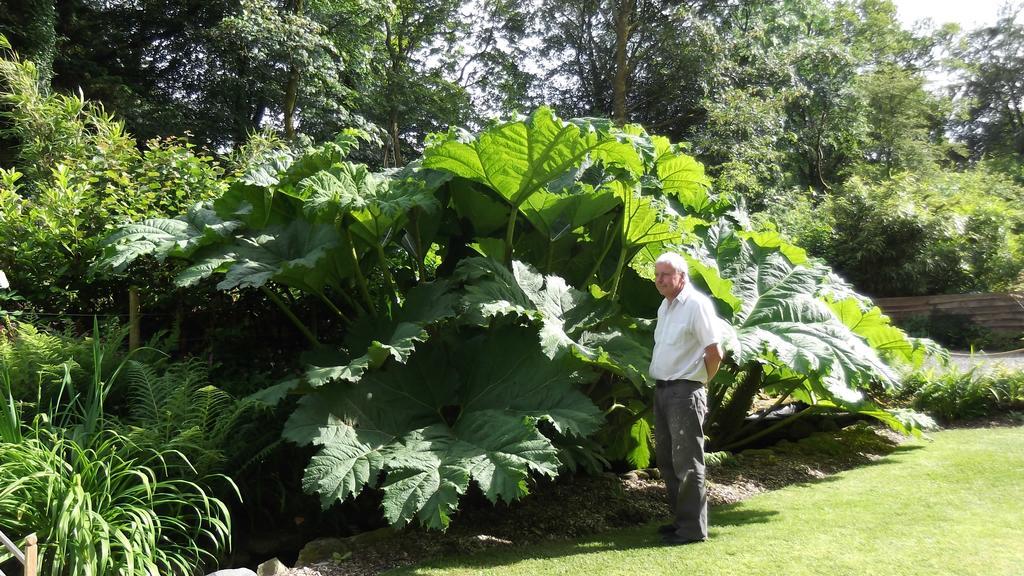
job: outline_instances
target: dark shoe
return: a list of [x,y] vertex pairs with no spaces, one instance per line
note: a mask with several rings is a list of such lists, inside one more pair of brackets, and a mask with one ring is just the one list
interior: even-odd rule
[[663,524],[658,527],[657,532],[660,534],[665,535],[674,534],[676,530],[675,524]]
[[707,541],[706,538],[688,539],[680,537],[674,534],[670,534],[663,537],[662,540],[663,544],[667,546],[678,546]]

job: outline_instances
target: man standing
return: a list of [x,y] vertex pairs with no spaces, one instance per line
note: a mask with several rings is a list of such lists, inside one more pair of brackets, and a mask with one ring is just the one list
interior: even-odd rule
[[650,374],[656,381],[654,408],[656,453],[659,469],[666,484],[673,522],[658,528],[666,544],[677,545],[707,540],[707,502],[705,484],[704,440],[703,423],[707,407],[706,384],[718,370],[722,359],[717,318],[712,301],[689,284],[687,262],[678,254],[669,252],[660,256],[655,263],[656,287],[664,299],[659,307]]

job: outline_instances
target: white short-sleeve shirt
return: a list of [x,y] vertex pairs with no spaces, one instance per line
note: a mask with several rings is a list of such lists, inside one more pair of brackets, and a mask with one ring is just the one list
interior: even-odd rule
[[687,283],[674,300],[664,299],[659,308],[654,337],[655,341],[649,373],[656,380],[675,380],[680,379],[693,380],[706,384],[708,379],[707,371],[704,361],[704,353],[707,346],[721,342],[714,306],[710,299]]

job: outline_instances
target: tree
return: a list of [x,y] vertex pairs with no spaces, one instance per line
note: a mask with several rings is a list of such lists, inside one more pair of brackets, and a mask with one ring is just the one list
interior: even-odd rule
[[238,10],[231,13],[218,23],[213,35],[217,42],[213,47],[226,69],[224,78],[209,87],[210,96],[230,108],[246,109],[245,133],[268,126],[278,128],[287,139],[294,139],[300,131],[319,141],[356,121],[350,113],[355,103],[352,83],[358,85],[367,65],[360,54],[366,50],[367,34],[361,30],[375,17],[376,12],[359,1],[263,0],[243,0]]
[[192,0],[146,0],[140,3],[70,0],[57,3],[57,32],[60,39],[54,64],[53,90],[61,92],[82,92],[87,99],[98,102],[121,118],[141,143],[155,137],[190,133],[198,142],[216,147],[244,138],[253,125],[246,120],[252,116],[240,101],[224,101],[210,87],[227,72],[215,48],[213,30],[230,11],[233,2],[226,0],[203,2]]
[[530,91],[536,81],[535,73],[529,69],[531,50],[528,42],[532,5],[514,0],[470,0],[463,3],[456,43],[450,55],[452,62],[450,79],[468,91],[476,114],[486,116],[499,116],[534,108],[542,104]]
[[8,0],[5,4],[5,10],[0,13],[0,35],[4,35],[22,58],[34,62],[39,72],[39,81],[43,87],[48,87],[53,73],[53,65],[56,52],[57,37],[55,29],[56,17],[55,3],[51,0]]
[[473,115],[466,90],[447,76],[455,62],[445,54],[454,43],[459,26],[458,12],[463,0],[392,0],[383,4],[379,16],[374,22],[374,52],[361,103],[368,116],[385,129],[388,139],[382,164],[386,166],[403,166],[417,151],[417,145],[429,133],[442,130],[449,125],[459,124]]
[[551,62],[544,67],[544,85],[539,88],[544,100],[555,103],[568,113],[611,116],[618,124],[633,120],[639,98],[635,89],[648,68],[655,65],[658,45],[673,24],[668,14],[682,3],[641,0],[578,0],[571,2],[542,1],[535,10],[535,31],[540,40],[538,53],[542,61]]
[[864,96],[867,106],[866,124],[868,129],[859,164],[853,171],[866,175],[872,175],[878,179],[890,178],[903,171],[925,174],[936,170],[944,161],[949,145],[944,134],[946,121],[951,110],[949,99],[930,94],[925,88],[925,80],[923,74],[893,65],[884,65],[857,78],[857,88]]
[[61,91],[79,91],[117,113],[141,142],[160,136],[190,134],[195,141],[214,150],[240,145],[253,131],[272,126],[291,138],[301,131],[319,140],[360,121],[351,114],[355,88],[362,82],[366,64],[365,26],[374,14],[374,7],[358,0],[214,0],[206,3],[193,0],[146,0],[138,3],[73,0],[58,3],[56,28],[59,38],[54,66],[54,88]]
[[973,159],[1006,156],[1016,159],[1018,165],[1024,157],[1024,85],[1021,81],[1024,73],[1024,25],[1018,22],[1020,9],[1010,12],[1004,12],[993,26],[982,28],[968,35],[965,46],[958,52],[966,78],[960,88],[962,98],[966,101],[967,117],[959,124],[959,132],[969,146]]

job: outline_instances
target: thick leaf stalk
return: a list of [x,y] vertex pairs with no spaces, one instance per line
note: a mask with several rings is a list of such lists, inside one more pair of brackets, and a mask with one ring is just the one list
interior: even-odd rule
[[285,315],[308,341],[312,346],[319,346],[319,341],[304,323],[299,319],[285,302],[272,290],[264,285],[259,288]]
[[376,315],[376,308],[369,290],[366,279],[362,271],[355,245],[350,228],[346,228],[345,231],[347,242],[353,263],[355,277],[359,291],[371,315]]
[[729,400],[716,414],[714,422],[709,423],[709,428],[713,430],[715,445],[731,441],[739,432],[742,427],[749,410],[757,393],[761,390],[764,371],[761,363],[754,363],[746,367],[746,372],[743,379],[736,385]]

